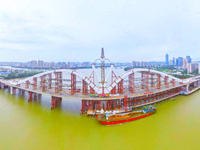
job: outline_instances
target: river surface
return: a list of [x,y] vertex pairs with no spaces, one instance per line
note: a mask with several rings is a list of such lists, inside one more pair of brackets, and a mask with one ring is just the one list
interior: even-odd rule
[[32,102],[28,102],[27,98],[27,94],[23,95],[10,95],[8,89],[4,90],[0,89],[0,150],[8,150],[12,149],[19,150],[29,150],[33,149],[40,150],[49,149],[47,150],[64,149],[66,150],[71,149],[92,150],[105,149],[120,149],[118,150],[127,149],[173,149],[200,149],[200,90],[189,96],[180,96],[173,100],[164,101],[157,105],[157,113],[146,118],[121,125],[107,126],[102,125],[94,119],[83,116],[79,114],[80,104],[80,99],[63,99],[61,103],[53,110],[50,109],[50,97],[46,96],[42,96],[42,99],[34,100]]

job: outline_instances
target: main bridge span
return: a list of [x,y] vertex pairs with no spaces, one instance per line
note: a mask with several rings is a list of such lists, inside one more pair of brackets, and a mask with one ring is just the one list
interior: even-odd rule
[[[0,80],[0,85],[1,89],[9,88],[11,94],[21,94],[27,92],[29,96],[28,100],[29,102],[38,97],[46,94],[51,96],[51,108],[54,108],[58,102],[65,98],[78,98],[82,100],[81,112],[91,114],[95,111],[102,110],[100,109],[109,110],[118,110],[120,111],[143,106],[144,105],[152,104],[181,94],[188,95],[193,92],[200,88],[200,76],[195,77],[183,80],[174,77],[165,73],[154,70],[147,69],[143,68],[138,68],[130,70],[125,72],[120,76],[116,75],[113,70],[114,64],[110,61],[110,66],[106,76],[105,71],[105,62],[110,60],[105,58],[103,48],[102,53],[100,58],[95,60],[95,61],[92,65],[93,70],[89,76],[87,76],[75,70],[65,69],[61,69],[49,71],[44,72],[31,77],[16,81],[17,80]],[[101,61],[101,76],[99,76],[95,66],[96,61]]]
[[[62,100],[63,97],[70,98],[78,98],[82,99],[82,105],[81,112],[85,112],[103,109],[105,110],[122,109],[127,109],[131,107],[138,107],[156,102],[167,99],[171,97],[179,95],[181,93],[187,95],[200,88],[200,78],[199,76],[191,78],[186,80],[182,80],[158,71],[147,69],[138,69],[133,69],[126,72],[119,76],[116,76],[112,70],[111,73],[111,82],[107,87],[106,85],[104,91],[108,91],[108,93],[101,94],[101,87],[97,86],[94,81],[94,72],[88,77],[74,70],[68,70],[66,69],[49,71],[42,73],[36,75],[16,82],[12,80],[0,80],[1,89],[9,87],[10,94],[18,94],[28,92],[29,96],[28,102],[33,100],[31,99],[37,99],[37,96],[41,96],[45,94],[51,95],[51,108],[54,108],[58,102]],[[92,95],[94,94],[100,94],[98,95]]]

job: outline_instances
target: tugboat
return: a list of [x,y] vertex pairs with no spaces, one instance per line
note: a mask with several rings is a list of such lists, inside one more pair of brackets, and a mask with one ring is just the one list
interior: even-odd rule
[[106,125],[111,125],[120,124],[136,120],[143,118],[144,118],[151,115],[155,113],[157,109],[155,108],[157,107],[150,105],[152,106],[146,106],[142,107],[142,109],[140,110],[128,112],[118,113],[115,114],[111,113],[97,114],[97,119],[101,124]]

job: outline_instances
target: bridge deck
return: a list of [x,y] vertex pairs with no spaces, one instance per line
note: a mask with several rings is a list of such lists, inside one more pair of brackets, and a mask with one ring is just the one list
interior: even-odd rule
[[37,88],[36,90],[32,90],[32,89],[31,85],[29,89],[25,88],[25,84],[23,84],[19,87],[14,85],[11,85],[9,82],[9,80],[0,80],[0,82],[12,87],[14,87],[27,91],[29,91],[40,94],[44,94],[53,96],[58,97],[72,98],[81,99],[99,100],[106,100],[119,99],[124,97],[124,95],[128,95],[128,97],[134,97],[142,95],[145,95],[149,93],[156,93],[160,92],[174,88],[185,85],[186,85],[190,82],[184,84],[178,85],[178,84],[174,87],[171,84],[167,89],[163,84],[159,90],[154,87],[149,89],[149,91],[147,92],[144,90],[135,90],[135,93],[131,93],[128,91],[124,91],[124,94],[112,95],[111,95],[108,97],[93,97],[88,94],[89,95],[83,95],[80,93],[76,93],[73,95],[71,95],[70,91],[65,89],[57,94],[55,94],[55,92],[54,88],[47,90],[44,92],[42,92],[42,88]]

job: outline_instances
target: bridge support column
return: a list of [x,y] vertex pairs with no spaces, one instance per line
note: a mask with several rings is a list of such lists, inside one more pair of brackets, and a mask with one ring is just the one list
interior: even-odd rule
[[134,71],[133,73],[129,75],[129,90],[131,93],[135,93],[134,80]]
[[1,83],[1,89],[4,89],[5,87],[4,88],[5,84],[3,83]]
[[187,84],[186,88],[186,92],[189,92],[189,88],[190,84]]
[[37,100],[37,93],[34,93],[33,99],[36,100]]
[[34,92],[28,91],[29,97],[28,102],[32,101],[32,97],[33,93]]
[[15,95],[16,93],[16,88],[14,87],[10,87],[10,94]]
[[25,94],[25,90],[22,90],[21,88],[21,94],[24,95]]
[[38,98],[41,99],[42,95],[43,94],[38,94]]
[[62,98],[58,97],[56,97],[52,96],[51,99],[51,109],[55,108],[58,103],[62,101]]

